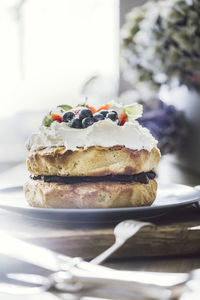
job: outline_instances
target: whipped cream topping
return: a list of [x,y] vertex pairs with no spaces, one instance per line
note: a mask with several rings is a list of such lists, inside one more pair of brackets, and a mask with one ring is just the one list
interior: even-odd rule
[[28,150],[33,151],[41,149],[48,147],[59,146],[65,146],[69,150],[75,151],[80,147],[86,148],[93,146],[110,147],[118,145],[135,150],[140,150],[144,149],[149,151],[157,145],[157,141],[152,136],[148,129],[144,128],[136,121],[126,122],[123,126],[119,126],[114,122],[108,119],[101,121],[97,122],[90,126],[84,129],[77,129],[69,127],[65,122],[60,123],[56,121],[52,123],[50,127],[41,126],[38,133],[33,134],[29,139],[26,146]]

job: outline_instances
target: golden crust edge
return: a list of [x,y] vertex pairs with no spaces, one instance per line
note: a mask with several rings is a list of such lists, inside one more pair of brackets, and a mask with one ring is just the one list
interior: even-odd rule
[[99,147],[91,147],[87,149],[81,149],[74,151],[67,150],[65,147],[56,147],[46,148],[29,154],[27,161],[27,166],[30,173],[36,175],[78,176],[104,176],[112,174],[130,175],[149,171],[156,167],[160,160],[160,150],[155,146],[151,151],[143,150],[134,150],[120,146],[116,146],[111,148]]

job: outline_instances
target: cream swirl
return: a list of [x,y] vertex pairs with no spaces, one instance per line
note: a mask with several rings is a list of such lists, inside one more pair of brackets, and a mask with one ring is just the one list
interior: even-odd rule
[[144,149],[149,151],[157,145],[157,141],[152,136],[148,129],[142,127],[137,121],[127,122],[122,126],[118,126],[115,122],[107,119],[93,124],[93,125],[84,129],[79,129],[71,128],[64,122],[60,123],[56,122],[56,121],[52,123],[50,127],[40,126],[38,133],[32,134],[28,141],[26,146],[28,150],[33,151],[41,149],[48,147],[52,147],[65,146],[69,150],[75,151],[80,147],[86,148],[93,146],[110,147],[118,145],[124,146],[131,149],[136,150],[140,150]]

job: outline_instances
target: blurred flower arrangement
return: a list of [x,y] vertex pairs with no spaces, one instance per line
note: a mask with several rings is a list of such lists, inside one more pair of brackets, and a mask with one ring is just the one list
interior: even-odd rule
[[133,89],[137,91],[143,101],[144,111],[143,117],[139,120],[142,125],[148,128],[158,141],[158,145],[162,154],[171,153],[180,150],[188,136],[190,125],[183,112],[177,110],[175,106],[169,105],[160,100],[158,94],[162,85],[172,88],[183,85],[199,93],[200,89],[200,0],[154,0],[135,8],[127,14],[125,23],[121,30],[121,44],[122,72],[123,78],[132,85]]
[[151,89],[153,92],[157,92],[161,85],[167,84],[171,86],[185,84],[189,87],[200,88],[200,0],[172,0],[158,1],[154,0],[146,3],[142,6],[135,8],[127,15],[125,23],[121,30],[122,42],[122,57],[123,73],[125,80],[129,81],[133,86],[142,91]]
[[144,111],[142,117],[138,120],[141,125],[148,128],[152,134],[158,141],[158,146],[162,154],[172,153],[178,150],[183,146],[185,137],[186,137],[188,130],[187,126],[187,122],[183,112],[179,111],[172,105],[168,105],[162,101],[157,99],[147,102],[142,102]]

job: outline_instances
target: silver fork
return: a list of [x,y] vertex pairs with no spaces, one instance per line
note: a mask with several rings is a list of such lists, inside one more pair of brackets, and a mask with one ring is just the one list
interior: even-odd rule
[[121,222],[114,228],[115,242],[114,244],[102,253],[95,258],[90,261],[92,263],[96,264],[100,264],[118,249],[130,238],[138,232],[142,227],[147,226],[155,227],[155,225],[149,222],[143,222],[132,220],[126,220]]
[[[114,228],[115,242],[113,245],[101,254],[91,261],[94,264],[99,264],[102,262],[127,241],[131,237],[143,227],[146,226],[155,226],[154,224],[147,222],[143,222],[132,220],[127,220],[120,223]],[[29,294],[45,290],[49,288],[52,284],[51,279],[54,277],[48,279],[51,281],[47,282],[48,283],[41,282],[40,276],[36,275],[18,274],[7,274],[7,277],[18,281],[27,282],[39,285],[39,287],[29,287],[24,290],[24,288],[22,293]],[[3,285],[0,284],[0,290],[2,291],[9,290],[9,284],[3,283]],[[15,293],[20,293],[21,291],[20,287],[13,285],[12,288]],[[76,285],[70,284],[66,286],[73,289],[70,291],[76,291]],[[60,282],[53,280],[54,284]],[[78,284],[78,290],[80,290],[80,284]],[[98,278],[98,283],[102,278]],[[100,268],[105,268],[104,266]],[[82,270],[80,268],[79,272]],[[94,273],[93,275],[98,275]],[[66,285],[66,282],[63,283]],[[93,268],[92,266],[91,264],[91,268]],[[117,283],[120,284],[120,282]],[[62,254],[61,257],[62,259]],[[64,261],[64,256],[63,259]]]

